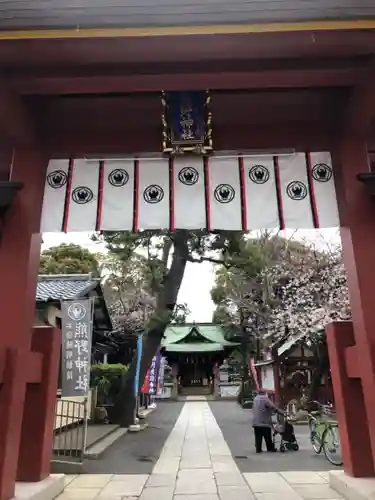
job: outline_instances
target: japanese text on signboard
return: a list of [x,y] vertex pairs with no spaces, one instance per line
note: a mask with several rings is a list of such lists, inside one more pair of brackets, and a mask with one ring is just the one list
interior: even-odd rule
[[144,383],[142,387],[141,392],[149,393],[151,395],[155,395],[157,391],[157,387],[158,383],[160,367],[161,363],[161,354],[157,353],[152,360],[150,368],[147,373],[145,379]]
[[90,299],[76,301],[66,301],[62,302],[62,332],[63,336],[62,349],[62,396],[70,396],[85,395],[89,392],[90,378],[91,344],[92,338],[92,305]]

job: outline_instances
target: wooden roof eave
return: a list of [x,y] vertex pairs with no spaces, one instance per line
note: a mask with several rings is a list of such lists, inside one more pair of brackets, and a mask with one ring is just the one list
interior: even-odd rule
[[185,25],[159,26],[155,25],[143,26],[131,26],[113,27],[106,24],[91,26],[82,21],[78,30],[76,17],[70,25],[53,27],[47,23],[39,27],[28,27],[25,23],[23,29],[13,29],[11,24],[6,27],[3,26],[0,35],[0,40],[26,40],[77,39],[144,38],[173,36],[214,35],[248,34],[259,33],[283,33],[313,31],[328,31],[371,30],[375,29],[375,19],[370,17],[359,19],[354,18],[350,19],[350,15],[347,11],[347,19],[323,19],[330,16],[322,14],[322,19],[291,22],[274,22],[240,23],[242,22],[219,24],[212,23],[204,25],[200,23]]
[[271,359],[269,360],[261,361],[254,363],[255,368],[256,367],[269,366],[274,364],[275,363],[275,359]]
[[[185,72],[189,71],[189,64],[212,61],[248,61],[279,59],[298,58],[303,63],[305,58],[358,56],[371,54],[374,42],[375,21],[366,21],[363,25],[359,22],[348,24],[351,28],[337,30],[334,23],[315,25],[311,24],[297,25],[282,23],[280,29],[268,30],[266,24],[254,25],[255,29],[237,27],[236,31],[227,26],[226,32],[218,33],[213,38],[209,31],[210,27],[201,27],[194,36],[183,34],[183,31],[173,30],[167,33],[155,35],[150,43],[151,29],[148,36],[136,36],[130,31],[112,31],[112,36],[85,36],[85,30],[67,30],[68,36],[49,37],[48,31],[38,30],[29,36],[27,32],[0,31],[0,62],[6,71],[7,77],[15,77],[19,74],[12,74],[12,68],[32,70],[37,68],[44,71],[44,77],[52,77],[58,71],[66,72],[69,67],[88,71],[94,67],[106,69],[112,65],[119,65],[125,67],[130,64],[143,65],[145,70],[150,63],[162,65],[166,63],[181,64],[185,65]],[[152,71],[156,76],[166,71],[160,70]],[[19,85],[22,85],[22,78],[28,75],[19,75]],[[81,84],[76,74],[76,85]],[[363,28],[359,26],[372,26],[372,28]],[[124,73],[131,76],[130,71]]]

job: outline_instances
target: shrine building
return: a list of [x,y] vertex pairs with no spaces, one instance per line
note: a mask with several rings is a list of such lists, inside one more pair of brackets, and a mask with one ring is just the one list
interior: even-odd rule
[[[225,329],[219,325],[199,323],[182,325],[172,325],[167,328],[162,345],[168,363],[177,382],[179,395],[214,395],[219,387],[219,368],[239,344],[225,339]],[[228,380],[225,385],[230,385]]]
[[[5,286],[0,287],[0,500],[10,500],[26,481],[29,493],[54,486],[44,498],[56,496],[63,486],[51,477],[49,483],[52,432],[62,333],[53,326],[34,326],[36,287],[43,232],[168,230],[182,235],[186,231],[247,231],[264,228],[305,229],[340,227],[353,319],[349,322],[333,322],[327,329],[331,369],[346,475],[375,477],[375,324],[374,291],[375,219],[375,125],[375,6],[367,0],[317,0],[313,2],[242,0],[200,2],[128,1],[80,2],[30,0],[26,2],[0,2],[0,103],[2,118],[0,127],[0,276]],[[203,379],[205,361],[198,361],[191,372],[184,368],[185,383]],[[201,344],[216,343],[202,327],[196,329]],[[183,354],[171,350],[184,342],[168,342],[171,357]]]

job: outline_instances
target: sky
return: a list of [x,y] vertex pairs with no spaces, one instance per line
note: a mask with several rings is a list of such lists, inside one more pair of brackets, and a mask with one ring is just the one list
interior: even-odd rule
[[[206,262],[199,264],[188,263],[179,295],[178,300],[181,303],[186,303],[191,312],[188,321],[205,322],[211,322],[213,312],[215,308],[210,296],[210,291],[214,283],[214,265]],[[304,240],[312,243],[318,248],[323,250],[329,245],[340,245],[340,236],[337,228],[332,229],[319,230],[304,230],[294,231],[288,230],[281,232],[288,238],[292,237],[298,240]],[[47,248],[52,246],[56,246],[62,243],[74,243],[82,246],[93,252],[105,252],[105,245],[90,241],[90,233],[43,233],[43,248]]]

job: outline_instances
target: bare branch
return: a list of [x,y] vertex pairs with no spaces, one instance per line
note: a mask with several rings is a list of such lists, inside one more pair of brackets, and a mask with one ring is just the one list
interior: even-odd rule
[[191,256],[193,255],[188,255],[186,260],[192,263],[199,263],[208,262],[219,265],[223,266],[228,269],[235,266],[233,263],[224,261],[224,260],[206,256],[196,257]]

